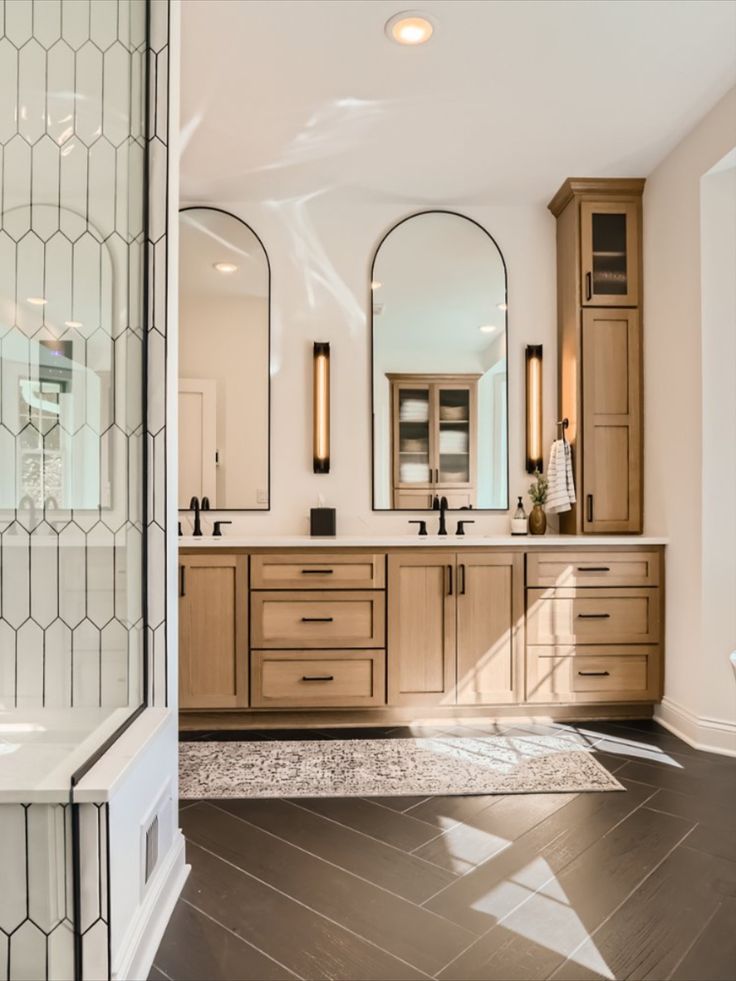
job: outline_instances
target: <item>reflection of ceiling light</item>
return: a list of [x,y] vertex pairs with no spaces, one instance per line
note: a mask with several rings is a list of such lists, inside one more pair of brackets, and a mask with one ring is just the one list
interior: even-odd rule
[[373,312],[374,316],[379,316],[383,313],[384,307],[384,303],[373,303]]
[[506,311],[507,309],[507,304],[505,303],[499,303],[497,306],[498,309],[502,311]]
[[218,262],[214,264],[214,269],[221,273],[226,274],[234,273],[238,268],[238,266],[232,263],[228,262]]
[[380,281],[374,280],[371,283],[371,289],[374,290],[381,288],[382,284]]
[[28,297],[27,302],[33,305],[40,306],[46,305],[48,301],[44,298],[40,297]]
[[68,320],[64,322],[65,327],[78,329],[83,326],[82,322],[74,320]]
[[496,326],[492,325],[481,325],[479,328],[480,331],[484,333],[492,333],[496,331]]
[[433,26],[430,20],[423,14],[413,11],[405,11],[396,14],[387,21],[385,31],[389,38],[399,44],[410,46],[420,45],[428,41],[433,33]]

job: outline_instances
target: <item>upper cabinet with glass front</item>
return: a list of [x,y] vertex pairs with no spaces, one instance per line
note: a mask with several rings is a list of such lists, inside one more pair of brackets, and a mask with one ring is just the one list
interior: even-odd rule
[[583,200],[580,205],[581,251],[581,303],[585,306],[637,306],[639,302],[639,202],[606,202]]
[[378,247],[372,268],[373,458],[373,501],[375,510],[429,510],[444,497],[450,508],[505,509],[508,505],[506,311],[507,307],[506,270],[501,252],[490,234],[474,221],[456,213],[435,210],[408,217],[389,231]]

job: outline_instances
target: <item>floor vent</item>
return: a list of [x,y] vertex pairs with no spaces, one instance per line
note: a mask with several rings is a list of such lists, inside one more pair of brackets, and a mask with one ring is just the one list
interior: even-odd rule
[[157,864],[159,848],[159,819],[157,814],[151,822],[146,831],[145,840],[145,861],[144,884],[148,882]]

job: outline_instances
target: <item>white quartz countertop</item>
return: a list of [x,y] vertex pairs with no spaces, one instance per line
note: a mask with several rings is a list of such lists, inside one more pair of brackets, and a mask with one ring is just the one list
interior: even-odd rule
[[585,546],[609,547],[633,545],[642,546],[666,545],[669,539],[662,537],[647,537],[635,535],[607,536],[587,536],[559,535],[531,536],[493,535],[485,536],[469,535],[459,536],[452,534],[445,536],[431,535],[423,536],[415,535],[362,537],[356,536],[315,537],[307,536],[203,536],[199,537],[183,536],[179,538],[180,548],[309,548],[330,549],[344,547],[374,548],[415,547],[461,547],[518,546],[540,548],[577,548]]

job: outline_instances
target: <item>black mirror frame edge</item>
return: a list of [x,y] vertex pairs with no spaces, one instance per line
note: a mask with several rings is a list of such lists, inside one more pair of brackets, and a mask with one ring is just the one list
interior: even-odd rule
[[[270,259],[263,241],[249,223],[225,209],[207,204],[188,204],[178,210],[179,215],[187,211],[198,210],[205,210],[219,213],[232,218],[244,225],[255,237],[262,249],[266,261],[268,281],[268,344],[267,359],[268,381],[268,422],[267,485],[268,503],[266,507],[244,508],[212,508],[210,513],[268,513],[271,509],[272,471],[271,435],[272,423],[272,400],[271,367],[272,343],[271,317],[272,277]],[[180,508],[178,513],[189,513],[189,508]]]
[[375,410],[374,387],[374,324],[372,283],[374,279],[375,265],[380,249],[390,234],[407,221],[420,216],[430,214],[443,214],[452,215],[466,220],[478,227],[491,241],[495,247],[503,265],[505,285],[504,296],[505,309],[504,315],[507,369],[506,373],[507,439],[506,468],[506,506],[497,508],[474,508],[470,510],[479,513],[508,513],[510,509],[509,484],[510,477],[509,446],[509,360],[508,283],[508,270],[503,253],[498,243],[488,230],[475,219],[465,214],[450,209],[430,208],[408,214],[390,227],[380,238],[374,250],[370,268],[368,284],[368,301],[370,314],[369,359],[369,382],[371,405],[371,508],[374,512],[412,515],[410,514],[426,514],[432,508],[412,510],[376,507],[375,466]]

